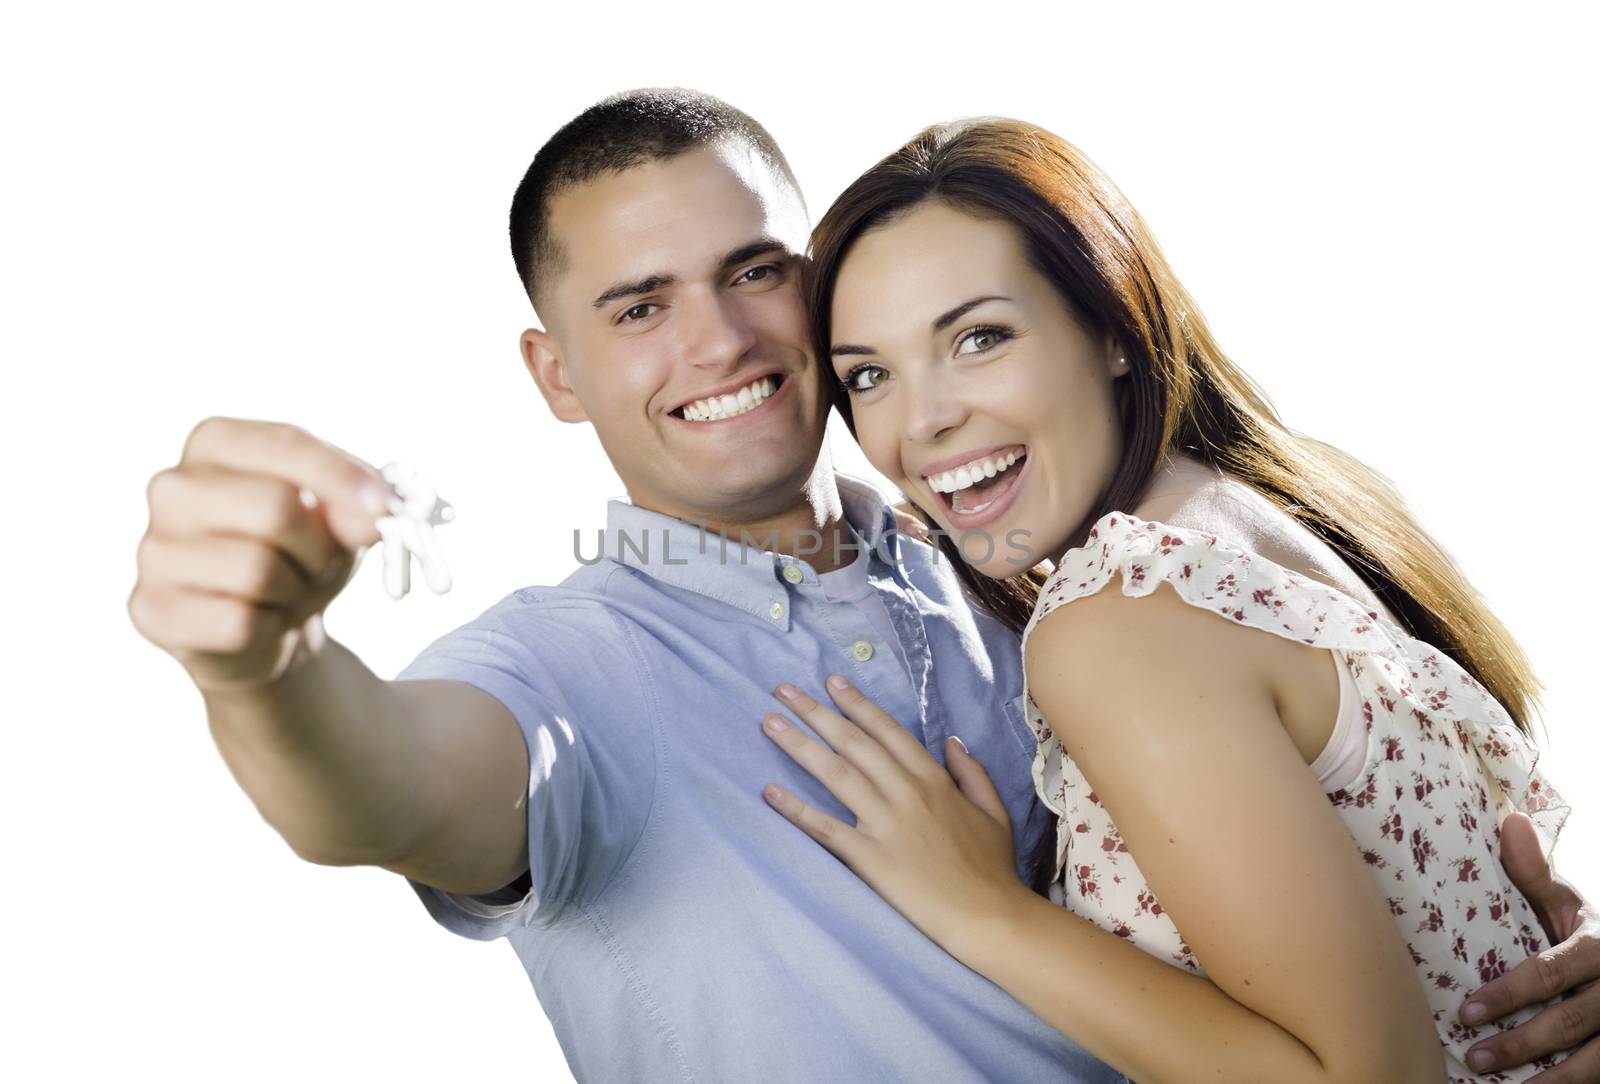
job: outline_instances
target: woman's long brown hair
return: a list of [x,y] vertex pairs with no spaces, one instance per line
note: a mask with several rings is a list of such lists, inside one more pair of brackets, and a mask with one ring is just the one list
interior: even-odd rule
[[[840,266],[856,239],[925,201],[937,200],[975,215],[1007,221],[1020,230],[1030,259],[1086,329],[1115,336],[1131,369],[1116,385],[1125,442],[1120,464],[1101,497],[1065,546],[1081,546],[1091,525],[1107,512],[1135,509],[1163,459],[1178,450],[1247,482],[1338,552],[1414,637],[1443,649],[1499,701],[1522,732],[1529,735],[1541,688],[1522,649],[1436,541],[1420,526],[1388,479],[1337,448],[1287,429],[1259,388],[1218,347],[1199,310],[1173,273],[1145,223],[1111,181],[1079,150],[1048,131],[1010,119],[985,118],[931,126],[850,184],[813,231],[805,291],[819,363],[830,364],[832,295]],[[980,602],[1020,633],[1029,619],[1046,576],[1036,568],[1002,581],[973,572],[947,534],[939,542],[965,584]],[[1045,892],[1054,870],[1055,833],[1046,831],[1034,859],[1034,888]],[[851,404],[841,385],[835,393],[836,407],[854,434]]]

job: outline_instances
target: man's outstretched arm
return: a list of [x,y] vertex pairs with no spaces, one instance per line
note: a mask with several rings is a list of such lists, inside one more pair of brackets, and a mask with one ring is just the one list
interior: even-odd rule
[[1468,1054],[1468,1064],[1478,1072],[1514,1067],[1555,1051],[1572,1050],[1568,1060],[1536,1078],[1544,1084],[1600,1084],[1600,912],[1548,866],[1531,820],[1519,813],[1512,813],[1501,826],[1501,859],[1505,870],[1539,916],[1552,948],[1528,959],[1471,994],[1461,1008],[1461,1021],[1474,1025],[1498,1019],[1527,1006],[1554,999],[1552,1004],[1526,1023],[1475,1045]]
[[384,682],[323,630],[320,614],[352,577],[363,549],[378,540],[382,477],[371,466],[291,425],[212,417],[191,431],[179,465],[156,474],[148,490],[151,524],[138,549],[138,579],[127,608],[139,632],[178,660],[201,691],[214,739],[230,769],[264,817],[302,858],[322,864],[384,866],[447,890],[484,893],[515,879],[527,865],[527,748],[509,711],[487,693],[453,681]]

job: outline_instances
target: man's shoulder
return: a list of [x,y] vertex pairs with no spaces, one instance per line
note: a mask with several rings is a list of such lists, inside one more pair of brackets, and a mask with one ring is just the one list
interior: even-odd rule
[[473,653],[508,654],[526,661],[548,656],[553,666],[559,659],[577,654],[608,655],[612,647],[623,653],[622,623],[609,585],[612,578],[625,570],[614,564],[609,568],[581,568],[556,585],[532,585],[514,589],[470,619],[445,633],[428,646],[422,655]]

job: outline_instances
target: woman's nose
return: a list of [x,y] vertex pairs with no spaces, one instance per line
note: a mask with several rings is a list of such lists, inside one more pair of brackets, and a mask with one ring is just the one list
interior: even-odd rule
[[918,386],[909,389],[909,406],[905,433],[910,440],[920,443],[933,443],[962,424],[968,413],[960,398],[948,392],[938,380],[918,382]]

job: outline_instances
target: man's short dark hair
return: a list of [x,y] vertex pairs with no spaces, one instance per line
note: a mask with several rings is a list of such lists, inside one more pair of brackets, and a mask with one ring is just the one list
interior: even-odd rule
[[509,227],[510,243],[519,277],[536,308],[551,271],[559,268],[563,256],[549,230],[549,206],[557,194],[608,173],[619,172],[647,162],[664,160],[729,138],[745,141],[800,194],[793,172],[771,135],[751,117],[712,95],[681,88],[645,88],[614,95],[585,110],[555,133],[539,150],[516,191],[511,207]]

